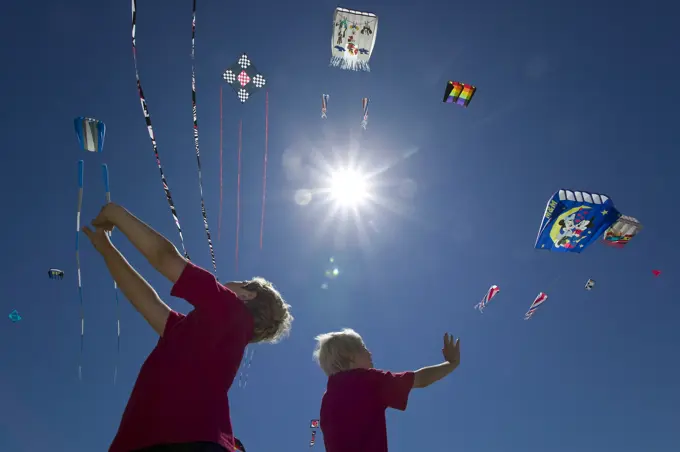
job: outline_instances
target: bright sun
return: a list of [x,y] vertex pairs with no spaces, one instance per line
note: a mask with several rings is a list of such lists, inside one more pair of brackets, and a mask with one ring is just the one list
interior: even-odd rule
[[344,206],[350,207],[359,205],[368,197],[368,186],[365,176],[355,171],[349,170],[343,170],[333,173],[331,177],[330,195],[333,200]]

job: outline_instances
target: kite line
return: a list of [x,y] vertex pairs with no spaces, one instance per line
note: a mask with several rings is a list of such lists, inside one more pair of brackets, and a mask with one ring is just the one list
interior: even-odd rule
[[192,103],[193,125],[193,134],[197,161],[200,197],[203,222],[206,233],[215,275],[217,275],[216,262],[211,236],[209,228],[203,194],[202,176],[199,147],[199,138],[197,114],[196,93],[195,60],[195,41],[196,19],[196,0],[193,1],[192,24],[192,48],[191,52],[192,64]]
[[79,244],[83,195],[84,163],[83,159],[78,161],[78,193],[77,216],[76,245],[76,258],[77,270],[78,288],[80,303],[81,331],[80,350],[78,372],[79,380],[82,380],[82,364],[84,335],[84,318],[83,295],[82,287],[81,270],[79,254]]
[[220,171],[220,201],[219,206],[218,229],[218,241],[220,240],[220,236],[222,216],[223,196],[223,111],[222,100],[223,102],[222,86],[220,86],[220,147],[219,151]]
[[[114,288],[116,307],[117,340],[117,354],[114,373],[114,386],[117,380],[118,367],[120,359],[120,321],[119,302],[118,287],[114,278]],[[109,178],[109,173],[107,164],[102,164],[102,171],[105,190],[105,194],[106,204],[111,203],[110,185]],[[112,235],[112,231],[108,231],[109,239]]]
[[266,91],[265,110],[265,151],[264,155],[263,176],[262,208],[261,217],[260,242],[260,251],[263,246],[263,236],[265,213],[266,191],[267,164],[268,160],[268,91]]
[[135,38],[136,32],[136,0],[132,0],[132,47],[137,87],[142,109],[151,141],[156,161],[160,174],[162,185],[175,223],[178,231],[183,252],[186,258],[190,259],[184,244],[182,231],[179,220],[169,187],[166,180],[162,167],[155,137],[147,104],[144,96],[138,69],[136,42]]
[[241,170],[241,163],[242,141],[242,120],[239,120],[238,148],[238,149],[237,186],[236,230],[235,245],[235,272],[239,271],[238,270],[239,242],[240,218],[240,192]]

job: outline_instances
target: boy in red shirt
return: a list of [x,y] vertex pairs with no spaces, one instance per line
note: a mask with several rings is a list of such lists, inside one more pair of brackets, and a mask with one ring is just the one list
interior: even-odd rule
[[[126,297],[161,337],[156,346],[143,364],[122,418],[118,432],[108,452],[232,452],[236,446],[232,430],[227,393],[238,370],[244,350],[249,343],[276,342],[288,334],[293,318],[289,312],[289,307],[271,283],[261,278],[221,285],[211,273],[189,262],[181,256],[173,244],[120,206],[110,203],[105,205],[92,223],[94,230],[84,226],[83,231],[102,255],[111,274]],[[154,290],[130,265],[109,239],[108,234],[114,227],[118,228],[147,259],[151,265],[174,284],[171,295],[183,298],[196,308],[187,315],[175,312],[162,301]]]
[[445,362],[414,371],[394,373],[373,368],[372,355],[365,345],[360,335],[350,328],[345,330],[320,335],[316,337],[317,345],[314,355],[320,366],[329,378],[326,391],[322,400],[320,416],[321,429],[323,433],[326,452],[388,452],[385,409],[394,408],[402,411],[406,409],[409,395],[412,388],[424,388],[450,374],[460,363],[459,339],[454,340],[447,332],[444,337],[444,346],[442,350]]

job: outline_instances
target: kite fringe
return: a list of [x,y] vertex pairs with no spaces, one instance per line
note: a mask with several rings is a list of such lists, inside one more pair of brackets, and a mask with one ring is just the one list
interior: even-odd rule
[[192,63],[192,104],[193,126],[193,135],[197,161],[200,198],[203,222],[206,233],[212,262],[214,273],[217,276],[216,260],[209,227],[203,193],[202,176],[202,172],[200,159],[199,140],[199,134],[197,114],[196,89],[195,62],[195,41],[196,19],[196,0],[193,1],[192,24],[192,49],[191,53]]
[[133,58],[136,80],[140,102],[145,119],[149,136],[151,140],[153,151],[160,174],[161,180],[166,197],[168,203],[177,229],[179,234],[182,250],[186,258],[190,260],[184,244],[182,231],[178,216],[171,194],[168,184],[163,171],[150,115],[143,91],[139,74],[136,50],[136,4],[137,0],[131,0],[132,6],[132,44]]
[[332,56],[331,60],[329,65],[335,67],[345,70],[360,71],[370,72],[370,67],[369,63],[365,61],[355,60],[349,60],[346,58],[338,56]]

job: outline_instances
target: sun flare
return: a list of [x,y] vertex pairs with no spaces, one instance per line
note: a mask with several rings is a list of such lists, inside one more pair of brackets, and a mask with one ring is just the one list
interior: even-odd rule
[[368,184],[365,176],[356,171],[350,170],[341,170],[331,174],[330,195],[332,199],[339,204],[346,207],[354,207],[363,203],[369,197]]

